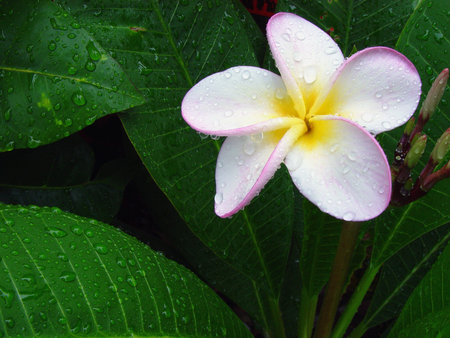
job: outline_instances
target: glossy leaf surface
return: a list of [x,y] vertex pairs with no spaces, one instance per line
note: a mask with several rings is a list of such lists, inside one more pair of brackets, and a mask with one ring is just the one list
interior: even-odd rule
[[[377,234],[375,238],[373,256],[373,264],[377,266],[381,264],[398,250],[423,234],[450,221],[450,181],[445,180],[436,185],[426,197],[401,208],[397,208],[387,211],[376,220],[377,228]],[[447,29],[448,25],[448,12],[450,12],[450,3],[444,2],[438,6],[430,2],[424,2],[419,5],[406,26],[399,40],[396,48],[410,59],[415,65],[421,75],[423,98],[430,88],[432,82],[443,69],[449,66],[449,57],[446,53],[450,47],[450,33]],[[425,127],[424,132],[427,136],[427,148],[415,170],[413,177],[415,179],[426,163],[436,141],[450,125],[447,106],[450,99],[450,92],[447,85],[442,101],[437,110]],[[401,127],[395,130],[382,135],[381,143],[389,159],[392,160],[394,150],[403,131]],[[442,165],[449,159],[444,158]]]
[[388,337],[394,338],[444,337],[448,336],[450,332],[450,295],[448,291],[450,287],[450,271],[448,267],[450,264],[450,247],[446,248],[432,268],[414,291],[405,306]]
[[128,77],[114,59],[81,27],[82,23],[70,16],[67,11],[50,1],[41,1],[32,2],[12,1],[2,1],[0,28],[0,52],[2,56],[0,60],[0,151],[7,151],[16,148],[31,148],[50,143],[67,136],[91,124],[97,119],[105,115],[121,111],[144,103],[143,97],[130,82]]
[[0,230],[3,244],[0,248],[0,288],[1,292],[0,313],[0,336],[64,336],[165,337],[193,336],[198,337],[251,337],[248,330],[228,307],[216,294],[189,271],[115,228],[92,220],[61,212],[58,208],[25,207],[0,205]]

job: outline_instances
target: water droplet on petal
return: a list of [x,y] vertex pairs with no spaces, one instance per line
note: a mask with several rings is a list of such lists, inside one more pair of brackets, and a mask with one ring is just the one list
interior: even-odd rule
[[358,160],[357,159],[357,153],[353,151],[352,151],[348,153],[348,156],[349,160],[354,161]]
[[306,36],[303,32],[299,31],[295,33],[295,35],[297,39],[302,40],[303,40],[307,37]]
[[245,154],[250,155],[250,156],[253,155],[256,149],[256,144],[253,142],[246,142],[244,145],[244,149],[243,149]]
[[386,102],[382,104],[383,111],[384,110],[386,110],[390,107],[389,106]]
[[392,128],[391,127],[391,125],[388,121],[384,121],[382,124],[383,128],[388,129]]
[[224,113],[226,117],[231,117],[233,115],[233,111],[231,110],[226,110]]
[[247,80],[250,76],[250,72],[246,70],[246,72],[245,70],[242,74],[243,79]]
[[284,89],[278,88],[275,93],[276,98],[280,99],[280,100],[284,98],[286,93]]
[[325,49],[325,54],[329,55],[333,54],[337,52],[337,48],[334,47],[334,46],[330,46]]
[[378,98],[382,97],[382,92],[381,91],[377,91],[375,94],[376,98]]
[[293,156],[293,155],[285,158],[284,162],[289,171],[294,171],[298,169],[301,166],[302,162],[302,157],[300,156]]
[[260,143],[263,139],[263,133],[259,133],[255,134],[252,134],[251,136],[251,140],[256,143]]
[[291,41],[290,40],[290,36],[286,33],[284,33],[281,35],[284,41],[285,40],[287,42]]
[[218,205],[222,203],[223,201],[223,194],[221,193],[217,193],[214,198],[216,204]]
[[371,113],[365,113],[362,115],[362,119],[366,122],[371,122],[373,121],[373,117]]
[[296,51],[295,51],[293,55],[293,60],[297,62],[300,62],[302,59],[302,54],[300,52]]
[[332,153],[336,152],[339,148],[339,144],[337,143],[335,144],[330,148],[330,152]]
[[317,76],[317,67],[315,66],[308,66],[303,69],[303,74],[305,81],[305,82],[309,84],[314,82],[316,80]]
[[352,221],[355,217],[355,213],[353,212],[348,212],[343,215],[343,219],[346,221]]
[[230,72],[226,72],[225,75],[226,78],[230,78],[232,75]]

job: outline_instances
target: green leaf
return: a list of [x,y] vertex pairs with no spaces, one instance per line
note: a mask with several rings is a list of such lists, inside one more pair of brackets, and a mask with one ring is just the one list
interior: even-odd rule
[[[277,299],[289,251],[292,232],[293,199],[291,179],[287,179],[286,170],[280,171],[254,203],[231,219],[221,219],[214,214],[214,172],[220,141],[211,139],[203,139],[185,123],[181,116],[180,105],[185,93],[197,82],[206,76],[234,65],[257,65],[251,39],[245,34],[244,27],[236,12],[236,2],[218,2],[208,1],[204,4],[191,2],[171,3],[166,1],[138,2],[133,10],[118,0],[110,2],[108,8],[102,8],[102,2],[91,1],[86,9],[81,1],[70,1],[71,15],[85,23],[84,27],[108,50],[112,53],[147,99],[148,104],[133,109],[120,117],[132,142],[152,176],[196,235],[220,257],[253,280],[273,298]],[[96,17],[89,16],[90,8],[101,8],[101,13]],[[134,27],[129,30],[122,27]]]
[[0,10],[0,53],[2,57],[0,64],[0,152],[19,148],[31,148],[50,143],[67,136],[89,125],[102,116],[127,109],[145,103],[142,95],[138,93],[118,64],[105,51],[99,43],[93,39],[67,11],[50,1],[43,0],[26,3],[19,1],[3,1]]
[[242,323],[218,296],[189,271],[115,228],[95,221],[62,212],[56,208],[43,208],[0,205],[0,230],[3,244],[0,248],[0,305],[0,336],[64,336],[165,337],[215,337],[219,336],[242,337],[252,336]]
[[300,261],[300,268],[302,275],[303,286],[307,290],[309,297],[317,296],[329,279],[332,265],[338,244],[342,227],[342,221],[322,212],[308,200],[304,199],[305,221],[301,256]]
[[414,291],[405,306],[388,337],[394,338],[401,338],[406,337],[410,338],[447,337],[450,333],[450,297],[448,291],[450,287],[450,271],[448,268],[450,265],[450,248],[448,245],[432,268]]
[[94,167],[94,158],[92,150],[80,136],[73,135],[60,141],[34,149],[22,149],[4,153],[0,153],[0,161],[9,165],[0,167],[0,201],[7,204],[35,205],[40,206],[55,206],[65,211],[92,218],[105,222],[111,222],[119,209],[125,187],[132,177],[132,170],[138,165],[126,159],[119,159],[108,162],[101,167],[95,178],[91,180]]
[[371,46],[381,46],[394,47],[395,44],[403,28],[413,11],[413,4],[409,1],[382,2],[345,0],[331,1],[279,0],[276,8],[277,12],[291,12],[300,16],[313,23],[331,35],[340,46],[345,56],[348,56],[355,45],[358,51]]
[[364,321],[365,327],[370,328],[395,317],[398,316],[408,298],[426,274],[431,268],[449,241],[450,237],[450,225],[445,225],[425,234],[400,250],[384,264],[382,270],[377,287]]
[[[402,208],[396,208],[386,212],[376,220],[377,231],[374,243],[373,258],[372,264],[378,266],[400,249],[423,234],[450,221],[450,183],[448,179],[436,185],[425,197]],[[448,57],[447,53],[450,47],[450,32],[447,31],[450,3],[444,2],[438,6],[428,2],[422,2],[411,17],[398,41],[396,48],[410,59],[414,64],[419,72],[422,82],[422,91],[425,95],[430,88],[432,81],[444,68],[448,67]],[[450,118],[444,114],[450,98],[450,93],[447,87],[440,105],[424,129],[427,136],[427,147],[421,160],[415,169],[414,180],[428,161],[428,157],[437,140],[450,125]],[[383,134],[380,141],[390,161],[392,161],[394,150],[403,131],[401,127]]]

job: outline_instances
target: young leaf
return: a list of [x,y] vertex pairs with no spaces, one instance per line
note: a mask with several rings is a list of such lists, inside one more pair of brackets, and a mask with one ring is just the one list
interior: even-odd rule
[[251,337],[250,332],[218,296],[187,269],[167,259],[135,239],[112,227],[102,223],[62,212],[56,208],[25,207],[0,205],[0,230],[3,244],[0,248],[0,313],[2,320],[0,324],[0,336],[52,336],[177,337],[185,336],[206,337],[228,336],[233,337]]
[[127,109],[144,103],[143,97],[130,82],[127,76],[113,58],[106,53],[99,43],[92,38],[68,12],[51,1],[44,0],[27,2],[8,0],[3,2],[0,11],[0,53],[2,57],[0,64],[0,151],[7,151],[16,148],[31,148],[50,143],[67,136],[89,125],[102,116]]

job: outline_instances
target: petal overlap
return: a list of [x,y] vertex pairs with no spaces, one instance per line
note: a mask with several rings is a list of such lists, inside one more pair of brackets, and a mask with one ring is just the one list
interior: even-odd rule
[[391,182],[389,166],[386,158],[377,141],[364,129],[355,123],[344,118],[343,117],[329,116],[317,116],[311,120],[312,131],[300,138],[292,147],[286,158],[286,163],[295,184],[304,196],[319,207],[323,211],[341,219],[349,221],[364,221],[377,216],[386,208],[390,200],[391,188]]
[[406,57],[394,50],[382,47],[376,47],[366,49],[355,54],[345,61],[343,65],[333,75],[329,82],[323,89],[311,110],[310,115],[324,114],[325,115],[333,113],[356,122],[374,134],[393,129],[403,124],[412,116],[420,98],[421,81],[416,69]]
[[187,93],[182,102],[182,115],[186,122],[193,128],[206,134],[211,134],[220,136],[247,135],[283,128],[288,128],[293,124],[298,123],[298,117],[291,99],[287,94],[286,87],[281,77],[271,72],[259,68],[247,67],[235,67],[219,73],[214,74],[202,80]]

